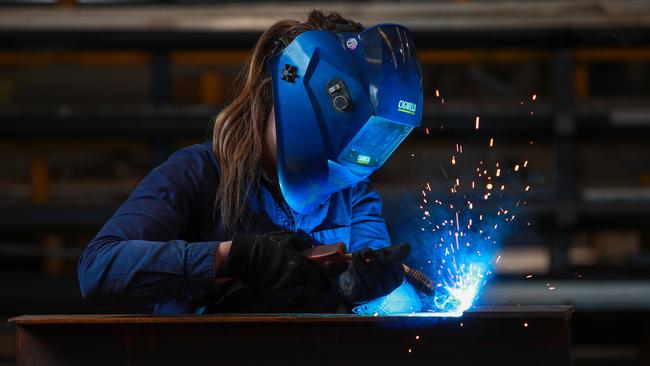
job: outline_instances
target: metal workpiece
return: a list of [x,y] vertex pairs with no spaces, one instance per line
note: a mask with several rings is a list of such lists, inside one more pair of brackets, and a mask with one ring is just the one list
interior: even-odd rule
[[571,306],[510,306],[478,307],[457,318],[427,317],[422,313],[398,316],[364,316],[340,314],[228,314],[167,316],[137,315],[39,315],[17,317],[9,321],[17,328],[17,365],[149,365],[202,364],[239,365],[365,365],[426,364],[445,365],[488,364],[511,365],[570,365],[569,320],[573,311]]

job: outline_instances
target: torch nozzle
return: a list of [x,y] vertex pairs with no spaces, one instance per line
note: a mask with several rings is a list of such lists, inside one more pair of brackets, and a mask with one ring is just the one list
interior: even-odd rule
[[409,267],[407,265],[403,265],[405,276],[407,281],[417,289],[429,296],[434,296],[435,288],[432,280],[426,275],[420,271]]

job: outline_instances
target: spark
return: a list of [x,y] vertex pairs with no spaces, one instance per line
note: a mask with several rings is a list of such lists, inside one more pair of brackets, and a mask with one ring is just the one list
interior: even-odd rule
[[493,147],[494,143],[494,139],[492,138],[490,138],[489,146],[492,147]]
[[479,129],[480,121],[480,117],[478,116],[476,116],[475,121],[475,129],[477,130]]
[[496,171],[496,175],[498,178],[501,174],[501,170],[499,167]]
[[535,94],[532,95],[532,99],[534,102],[537,98],[537,95]]
[[528,327],[528,323],[526,321],[525,323],[524,321],[523,326],[527,328]]
[[452,156],[451,159],[451,164],[454,165],[456,164],[456,161],[455,156]]
[[490,183],[489,182],[486,186],[487,189],[490,190],[493,188],[493,185]]
[[440,93],[438,89],[436,89],[435,92],[436,97],[440,97]]
[[519,164],[516,164],[514,168],[514,171],[517,172],[518,171],[520,167]]
[[533,277],[533,276],[534,275],[530,274],[525,276],[527,277],[525,278],[529,279]]
[[418,340],[420,339],[420,336],[418,335],[416,335],[415,339]]
[[528,160],[527,160],[523,163],[523,167],[527,167],[528,163]]
[[526,193],[528,190],[529,192],[530,186],[526,186],[525,189]]
[[425,132],[427,136],[428,135],[430,134],[429,128],[425,128]]
[[450,178],[449,177],[443,166],[440,162],[438,162],[439,166],[440,166],[441,170],[443,173],[446,179]]

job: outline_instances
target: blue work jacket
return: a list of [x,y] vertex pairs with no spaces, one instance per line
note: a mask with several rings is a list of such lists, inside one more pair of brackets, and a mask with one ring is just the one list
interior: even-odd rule
[[[194,312],[193,304],[208,295],[212,296],[220,291],[220,285],[215,281],[214,264],[215,251],[220,242],[230,240],[219,217],[215,217],[214,203],[220,175],[218,160],[212,150],[211,141],[181,149],[145,177],[89,244],[79,260],[78,273],[81,291],[85,298],[96,304],[114,306],[155,306],[154,314],[177,314]],[[239,230],[251,234],[287,230],[309,236],[318,244],[345,243],[350,253],[366,247],[377,249],[390,245],[386,226],[381,214],[381,201],[377,192],[365,181],[333,195],[311,214],[305,215],[293,211],[283,199],[278,186],[264,176],[258,190],[247,197],[248,219]]]

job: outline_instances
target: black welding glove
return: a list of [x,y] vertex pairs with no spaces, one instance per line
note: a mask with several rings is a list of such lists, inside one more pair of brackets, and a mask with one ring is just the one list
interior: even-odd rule
[[220,277],[235,277],[251,288],[274,290],[282,290],[302,286],[309,286],[320,291],[325,291],[329,288],[330,283],[326,276],[311,263],[302,256],[301,252],[312,247],[311,243],[301,238],[293,232],[263,234],[251,236],[243,234],[234,234],[229,254],[222,267],[219,274]]
[[352,304],[360,304],[388,294],[394,290],[402,284],[404,277],[404,273],[403,264],[407,257],[411,249],[409,244],[401,244],[396,246],[375,250],[367,248],[353,254],[348,267],[339,277],[338,281],[340,294],[347,303]]

